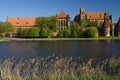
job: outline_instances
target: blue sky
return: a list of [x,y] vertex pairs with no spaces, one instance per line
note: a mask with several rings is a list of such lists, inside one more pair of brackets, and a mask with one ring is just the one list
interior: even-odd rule
[[62,10],[66,11],[65,12],[70,14],[71,16],[71,20],[73,20],[76,15],[79,14],[79,9],[80,7],[84,7],[87,12],[108,12],[112,14],[113,16],[113,22],[117,22],[117,21],[120,16],[120,0],[0,0],[0,21],[6,21],[6,20],[7,15],[9,17],[29,17],[46,16],[50,16],[55,15],[61,11]]

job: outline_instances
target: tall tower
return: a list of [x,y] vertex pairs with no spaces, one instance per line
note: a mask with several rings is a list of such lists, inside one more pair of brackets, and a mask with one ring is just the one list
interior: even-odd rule
[[85,12],[84,8],[80,8],[80,20],[86,19],[85,18]]

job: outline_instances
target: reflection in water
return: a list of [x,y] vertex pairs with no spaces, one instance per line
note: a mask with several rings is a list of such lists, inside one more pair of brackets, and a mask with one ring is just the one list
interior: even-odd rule
[[8,42],[0,43],[0,56],[1,58],[7,56],[11,56],[20,58],[25,57],[23,58],[38,57],[45,57],[49,56],[53,54],[57,56],[62,55],[64,57],[69,56],[69,57],[71,56],[75,58],[76,57],[80,57],[84,60],[91,58],[93,58],[97,60],[102,60],[106,58],[110,58],[112,56],[119,56],[120,54],[120,50],[119,52],[120,46],[120,41],[118,40],[98,40],[90,41],[92,40],[88,41],[89,40],[85,41],[26,41],[28,42],[23,41],[17,42],[18,41],[14,42]]

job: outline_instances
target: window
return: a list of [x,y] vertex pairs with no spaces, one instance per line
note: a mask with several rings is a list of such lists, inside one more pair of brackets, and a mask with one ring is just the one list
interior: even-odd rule
[[20,24],[18,22],[15,24]]
[[28,24],[28,22],[25,23]]

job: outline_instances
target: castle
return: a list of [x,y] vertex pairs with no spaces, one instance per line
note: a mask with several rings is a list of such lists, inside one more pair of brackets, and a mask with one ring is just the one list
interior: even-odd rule
[[[119,33],[115,33],[116,31],[120,32],[118,30],[120,29],[116,28],[114,30],[114,25],[112,25],[112,15],[107,12],[86,12],[84,8],[80,8],[80,12],[79,14],[75,16],[74,21],[77,22],[81,20],[85,20],[86,19],[92,21],[98,21],[100,28],[101,29],[99,33],[100,36],[105,36],[109,37],[110,36],[114,36],[114,33],[120,35]],[[11,36],[16,36],[18,32],[19,29],[24,28],[31,28],[35,26],[35,24],[36,18],[20,18],[22,17],[13,18],[7,17],[7,22],[11,23],[14,27],[15,28],[15,32],[11,34],[13,35]],[[69,14],[66,14],[64,10],[63,9],[59,14],[55,15],[58,17],[59,23],[59,30],[63,30],[67,28],[69,26],[71,26],[71,20],[70,20],[71,18]]]
[[93,21],[97,20],[100,25],[102,25],[107,17],[108,20],[109,18],[109,20],[112,24],[112,15],[108,14],[110,13],[100,12],[86,12],[84,8],[80,8],[80,12],[76,17],[75,15],[74,21],[78,21],[86,19]]
[[110,36],[114,36],[114,25],[110,25],[112,24],[112,15],[107,12],[86,12],[84,8],[80,8],[80,13],[79,14],[75,16],[74,20],[75,22],[79,22],[81,20],[85,20],[86,19],[92,21],[98,21],[98,23],[102,30],[99,32],[100,37],[101,36],[105,36],[109,37]]

